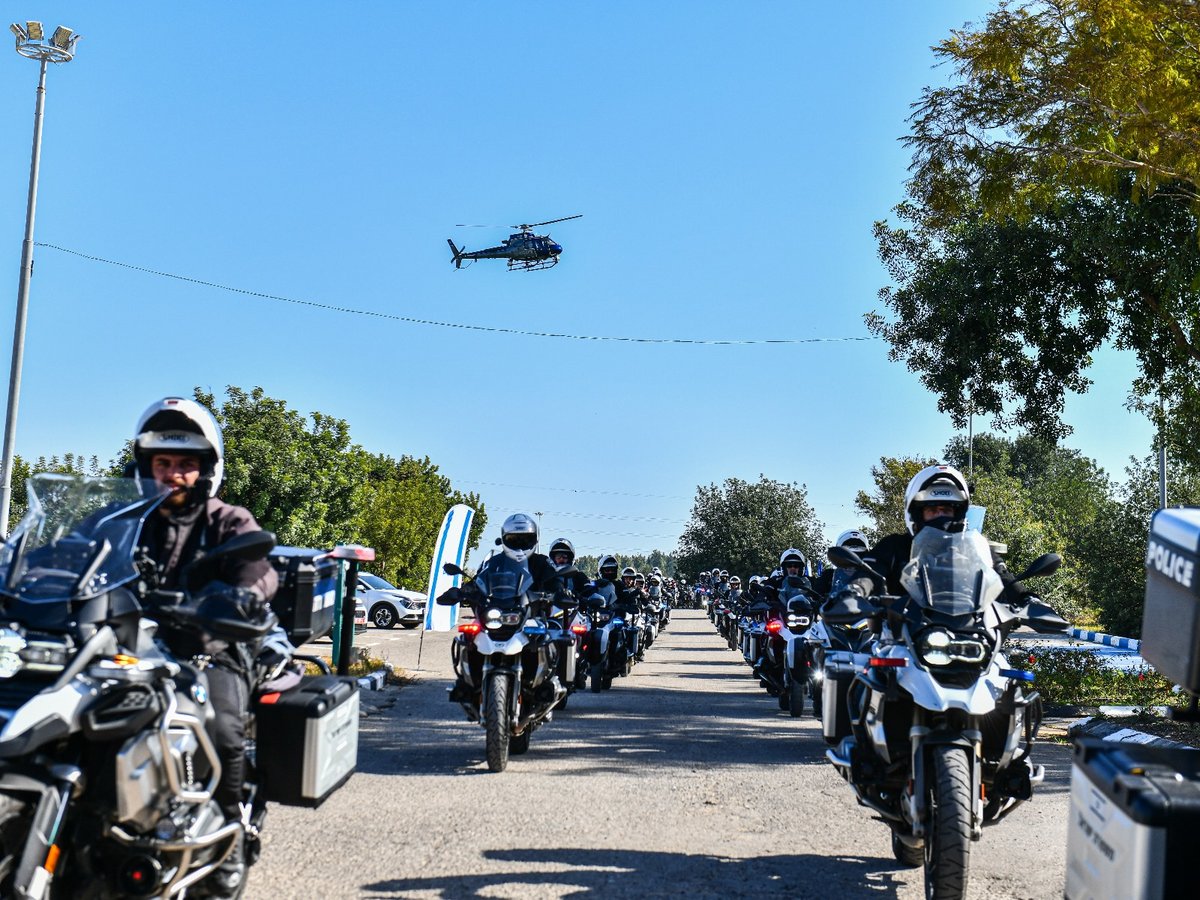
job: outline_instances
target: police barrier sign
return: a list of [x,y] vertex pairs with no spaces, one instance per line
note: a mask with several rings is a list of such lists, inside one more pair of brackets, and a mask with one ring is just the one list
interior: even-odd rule
[[1145,558],[1146,580],[1145,602],[1140,650],[1144,658],[1166,677],[1192,692],[1200,692],[1200,579],[1196,564],[1200,561],[1200,508],[1161,509],[1153,516]]

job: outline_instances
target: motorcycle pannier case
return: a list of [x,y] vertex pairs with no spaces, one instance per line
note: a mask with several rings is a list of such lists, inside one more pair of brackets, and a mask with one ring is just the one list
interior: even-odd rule
[[304,678],[299,686],[290,691],[261,696],[256,703],[256,759],[266,800],[293,806],[317,807],[354,773],[357,761],[359,718],[358,682],[353,678],[322,675]]
[[1125,743],[1114,743],[1095,738],[1081,738],[1076,742],[1071,781],[1071,806],[1067,847],[1066,897],[1074,900],[1117,900],[1121,898],[1167,898],[1196,896],[1195,864],[1196,837],[1200,832],[1200,750],[1172,749]]
[[1144,658],[1166,677],[1192,693],[1200,693],[1200,508],[1161,509],[1153,515],[1146,555],[1146,582],[1144,614],[1140,651]]
[[825,676],[820,687],[822,694],[822,724],[824,736],[827,742],[833,744],[850,735],[852,731],[847,700],[849,689],[855,676],[854,664],[852,655],[842,652],[833,652],[826,655],[824,670]]
[[338,562],[322,550],[281,546],[271,551],[270,560],[278,574],[279,587],[271,606],[292,642],[297,646],[330,633],[334,619]]

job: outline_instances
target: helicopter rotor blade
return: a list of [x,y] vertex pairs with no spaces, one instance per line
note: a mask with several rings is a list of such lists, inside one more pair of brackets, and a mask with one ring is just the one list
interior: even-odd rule
[[571,216],[535,223],[510,226],[523,230],[528,230],[535,227],[581,218],[584,214],[579,214]]
[[497,228],[503,228],[510,227],[512,226],[500,225],[476,224],[457,224],[452,227],[474,227]]

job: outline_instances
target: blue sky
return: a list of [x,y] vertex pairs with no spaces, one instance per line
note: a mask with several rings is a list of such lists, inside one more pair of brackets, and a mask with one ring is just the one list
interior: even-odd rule
[[[314,3],[201,4],[40,2],[17,11],[82,33],[76,61],[49,72],[36,239],[100,257],[274,295],[414,318],[586,335],[708,339],[859,337],[885,278],[870,231],[902,196],[909,155],[897,141],[922,86],[942,79],[928,46],[993,6],[982,2],[608,3],[525,4]],[[373,451],[430,456],[459,487],[480,491],[495,526],[509,511],[541,511],[545,537],[571,536],[582,553],[674,547],[698,484],[759,476],[804,483],[829,535],[858,524],[851,502],[881,455],[937,454],[954,431],[930,394],[875,341],[732,347],[552,340],[413,325],[231,294],[39,249],[32,291],[17,446],[24,456],[74,451],[111,456],[151,399],[195,387],[260,386],[303,412],[317,410],[348,419],[354,439]],[[9,344],[23,229],[36,65],[7,50],[0,64],[0,258],[8,260],[12,300],[0,296],[0,334]],[[1112,351],[1098,357],[1092,393],[1068,402],[1071,443],[1119,475],[1128,456],[1149,452],[1151,428],[1123,408],[1134,362]],[[557,269],[525,275],[488,262],[455,272],[445,238],[474,249],[507,236],[507,229],[454,229],[453,224],[534,221],[583,213],[548,230],[566,248]]]

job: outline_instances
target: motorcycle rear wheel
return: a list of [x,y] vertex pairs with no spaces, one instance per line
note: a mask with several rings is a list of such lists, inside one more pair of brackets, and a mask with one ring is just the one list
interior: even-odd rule
[[971,777],[969,760],[961,747],[935,746],[932,750],[932,779],[930,805],[923,857],[927,900],[960,900],[965,897],[968,880],[971,839]]
[[590,676],[590,688],[592,692],[597,693],[601,691],[603,686],[603,671],[604,665],[602,663],[593,666]]
[[791,717],[798,718],[803,715],[805,706],[805,683],[793,677],[789,679],[789,686],[788,690],[790,702],[788,707]]
[[923,843],[915,845],[904,842],[896,832],[892,831],[891,835],[892,851],[895,859],[907,868],[915,868],[920,867],[924,864],[925,854]]
[[502,772],[506,767],[510,751],[509,692],[510,685],[509,678],[504,675],[497,675],[491,679],[488,692],[487,707],[485,711],[486,721],[486,754],[489,771]]
[[510,755],[520,755],[528,752],[532,731],[529,727],[519,735],[515,735],[510,738],[509,747],[509,751]]

